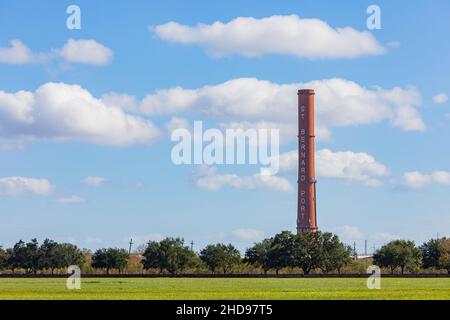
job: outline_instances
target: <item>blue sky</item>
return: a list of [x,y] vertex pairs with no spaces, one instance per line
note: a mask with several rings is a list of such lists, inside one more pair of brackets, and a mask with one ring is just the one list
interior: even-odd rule
[[[250,190],[224,184],[217,191],[200,187],[194,173],[199,169],[193,165],[175,166],[169,157],[173,146],[164,127],[175,117],[188,124],[200,119],[213,128],[232,121],[237,123],[267,121],[288,126],[284,134],[289,137],[281,146],[281,153],[295,150],[295,131],[291,136],[289,106],[267,98],[267,109],[259,116],[246,117],[244,113],[223,111],[231,106],[210,96],[202,87],[211,86],[226,98],[230,85],[219,86],[233,80],[238,88],[255,88],[253,96],[239,90],[236,102],[256,99],[263,80],[268,81],[270,89],[284,94],[297,84],[316,84],[319,127],[329,133],[317,141],[317,150],[330,150],[335,160],[323,156],[322,161],[331,167],[318,175],[318,221],[320,229],[336,232],[348,243],[356,241],[360,251],[368,238],[370,250],[393,238],[399,237],[412,239],[419,243],[431,237],[448,235],[450,223],[450,104],[446,98],[450,91],[449,2],[436,0],[432,2],[379,1],[382,26],[381,30],[366,30],[366,9],[373,2],[289,1],[229,1],[220,3],[208,1],[113,1],[38,1],[0,1],[0,180],[0,245],[8,246],[21,239],[50,237],[60,241],[73,241],[82,247],[125,246],[131,236],[138,243],[164,236],[183,236],[187,242],[195,241],[197,250],[209,242],[231,242],[243,249],[260,239],[286,229],[295,231],[296,193],[255,186]],[[336,28],[351,27],[358,35],[350,39],[341,34],[331,43],[327,43],[302,57],[313,41],[297,45],[287,29],[303,19],[319,19],[335,32]],[[242,28],[232,29],[229,22],[239,17],[253,17],[246,36],[255,52],[249,56],[239,39]],[[165,91],[172,100],[156,95],[157,91],[180,87],[184,95],[194,90],[197,99],[184,109],[171,91]],[[217,166],[218,174],[230,174],[243,179],[257,172],[256,166]],[[81,7],[81,30],[66,29],[67,8],[71,3]],[[92,95],[67,109],[51,99],[57,95]],[[223,33],[205,37],[195,25],[202,22],[208,28],[217,20],[226,25]],[[280,36],[258,36],[259,28],[273,16],[282,17],[272,22],[279,28]],[[105,110],[120,109],[120,120],[112,121],[108,111],[91,116],[89,111],[100,103]],[[295,186],[295,173],[288,169],[279,175]],[[308,24],[309,31],[319,39],[322,25]],[[172,22],[190,31],[190,41],[168,22]],[[134,131],[120,122],[128,116],[136,121]],[[130,107],[110,93],[119,93],[131,100]],[[90,119],[104,129],[85,129]],[[52,186],[38,185],[24,178],[44,180]],[[357,45],[363,41],[371,42],[363,53]],[[86,49],[79,40],[89,40],[93,47]],[[23,46],[14,48],[10,41],[18,39]],[[367,185],[370,178],[377,180],[377,187]],[[259,108],[244,103],[240,109]],[[354,96],[351,104],[343,92]],[[73,39],[76,47],[70,48],[69,39]],[[292,119],[297,116],[293,102]],[[86,177],[98,177],[94,183]]]

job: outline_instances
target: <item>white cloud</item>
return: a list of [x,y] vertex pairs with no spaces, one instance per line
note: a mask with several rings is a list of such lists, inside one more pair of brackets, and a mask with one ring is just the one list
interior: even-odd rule
[[104,177],[94,176],[89,176],[83,179],[83,183],[90,186],[99,186],[103,184],[106,180]]
[[0,47],[0,63],[11,64],[22,64],[45,63],[52,61],[62,61],[71,64],[84,64],[102,66],[110,64],[113,57],[113,53],[111,49],[92,39],[81,39],[77,40],[73,39],[69,39],[62,48],[52,49],[51,51],[40,53],[35,53],[20,40],[15,39],[10,41],[10,47]]
[[122,109],[107,104],[91,95],[91,93],[78,85],[72,85],[61,83],[46,83],[38,88],[35,92],[21,91],[14,93],[7,93],[0,90],[0,134],[6,139],[22,141],[36,140],[69,141],[79,141],[105,145],[124,146],[134,144],[149,144],[159,137],[160,132],[150,120],[125,113]]
[[124,238],[124,241],[128,241],[127,242],[131,239],[130,238],[132,239],[134,244],[138,245],[142,244],[146,244],[150,241],[156,241],[158,242],[166,238],[163,234],[157,233],[153,233],[151,234],[139,235],[135,235],[128,238]]
[[432,184],[432,180],[430,176],[426,175],[423,174],[417,171],[413,172],[410,172],[404,173],[402,181],[402,186],[408,189],[415,190],[419,190],[424,188]]
[[371,241],[382,242],[384,242],[383,243],[401,239],[401,236],[393,234],[386,232],[375,232],[370,238]]
[[317,59],[352,58],[361,56],[382,54],[385,50],[377,41],[370,32],[356,30],[350,27],[340,28],[333,28],[323,21],[318,19],[302,19],[296,15],[274,16],[258,19],[250,17],[239,17],[227,23],[216,21],[210,25],[204,24],[198,24],[192,27],[174,22],[159,25],[150,29],[161,39],[175,43],[188,44],[196,44],[204,48],[210,55],[219,57],[235,54],[252,57],[268,54],[282,54],[291,55],[301,58]]
[[448,100],[448,95],[445,93],[439,93],[433,97],[433,102],[436,104],[443,104],[447,102]]
[[323,149],[316,153],[317,157],[316,161],[318,177],[331,178],[339,178],[353,181],[359,181],[368,186],[374,187],[382,185],[381,181],[377,180],[375,177],[385,176],[388,174],[388,170],[386,166],[376,161],[374,157],[366,153],[361,152],[357,153],[349,151],[345,152],[334,152],[328,149]]
[[387,120],[393,126],[405,131],[424,131],[426,127],[418,111],[421,101],[419,92],[414,88],[405,88],[395,87],[391,89],[385,89],[377,87],[369,89],[361,86],[354,82],[337,78],[312,81],[304,83],[279,84],[253,78],[238,78],[215,85],[210,85],[195,89],[174,88],[156,91],[154,95],[148,95],[141,101],[141,110],[148,115],[194,113],[219,119],[225,122],[244,125],[261,124],[279,127],[281,137],[290,137],[295,140],[295,129],[297,125],[297,89],[302,88],[314,88],[316,92],[315,100],[316,118],[316,129],[318,138],[328,139],[332,127],[375,124]]
[[96,41],[91,39],[87,40],[83,39],[75,40],[71,38],[65,44],[61,49],[55,49],[54,51],[65,61],[71,63],[75,63],[95,65],[99,65],[101,66],[110,64],[112,60],[113,54],[111,49],[101,44]]
[[[26,91],[22,90],[12,94],[0,91],[0,120],[7,119],[11,119],[15,121],[25,123],[29,123],[33,122],[33,118],[31,114],[33,110],[34,97],[33,93]],[[0,124],[4,127],[3,120]]]
[[[289,143],[293,138],[297,136],[297,132],[298,128],[296,123],[290,123],[278,122],[266,121],[255,121],[254,122],[248,121],[232,121],[224,122],[220,123],[220,127],[224,132],[228,129],[233,130],[237,130],[241,129],[245,131],[250,129],[251,130],[258,130],[262,129],[271,130],[279,130],[279,139],[280,144]],[[257,140],[259,144],[262,140]]]
[[14,176],[8,177],[0,178],[0,196],[14,196],[30,194],[31,195],[37,195],[42,196],[47,195],[51,192],[53,187],[50,182],[46,179],[39,179],[27,177]]
[[425,189],[433,184],[450,185],[450,172],[442,171],[435,171],[430,174],[423,174],[417,170],[413,172],[408,172],[404,173],[400,186],[406,189],[412,190],[416,191]]
[[173,131],[177,129],[182,129],[180,128],[187,129],[188,131],[192,131],[192,129],[190,123],[186,119],[179,117],[172,117],[169,122],[165,124],[165,127],[169,136],[170,136]]
[[134,112],[138,111],[138,102],[136,98],[136,97],[129,95],[112,92],[108,93],[101,96],[101,101],[105,104],[114,107],[118,108],[123,109],[126,111]]
[[425,131],[426,127],[417,109],[421,103],[421,98],[419,93],[416,88],[411,87],[404,89],[396,87],[390,90],[378,89],[376,91],[380,99],[392,103],[392,107],[390,111],[394,114],[391,117],[391,122],[394,127],[397,127],[404,131]]
[[85,243],[88,244],[99,244],[103,242],[103,240],[99,238],[93,237],[86,237],[84,240]]
[[442,171],[436,171],[432,173],[431,176],[434,182],[441,184],[448,185],[450,185],[450,172]]
[[218,174],[217,169],[210,167],[201,166],[193,175],[193,179],[196,185],[201,188],[213,191],[217,191],[223,187],[229,187],[237,189],[245,189],[250,190],[261,189],[284,192],[290,192],[294,191],[294,187],[292,185],[287,179],[280,177],[268,175],[256,174],[249,176],[244,176],[242,177],[235,174]]
[[60,243],[68,243],[76,245],[78,241],[73,237],[67,236],[65,237],[57,236],[53,239],[57,242]]
[[70,195],[72,196],[66,196],[55,199],[55,202],[63,204],[79,204],[84,203],[87,201],[83,198],[75,195]]
[[10,40],[10,47],[0,47],[0,63],[11,64],[27,64],[33,62],[33,54],[31,50],[18,39]]
[[[356,153],[351,151],[339,152],[334,152],[328,149],[317,150],[315,155],[316,163],[316,175],[320,178],[333,178],[344,179],[350,181],[358,181],[370,187],[379,187],[383,183],[376,178],[388,175],[388,168],[384,165],[376,160],[373,156],[363,152]],[[294,150],[281,154],[279,160],[279,166],[280,172],[289,172],[293,173],[297,171],[298,163],[298,153],[295,149]]]
[[154,141],[161,136],[160,130],[148,119],[142,116],[127,113],[128,109],[136,114],[136,107],[148,115],[169,114],[178,113],[167,125],[168,129],[181,125],[188,126],[187,121],[178,115],[186,113],[218,119],[221,128],[249,127],[264,128],[276,128],[280,130],[281,143],[288,143],[296,139],[297,121],[296,98],[298,88],[309,87],[316,89],[316,136],[320,139],[330,138],[332,127],[373,124],[388,120],[392,125],[406,131],[412,130],[425,131],[425,126],[418,111],[421,102],[420,95],[414,87],[404,89],[397,87],[390,89],[375,88],[367,89],[351,81],[340,79],[332,79],[318,80],[305,83],[279,84],[253,78],[241,78],[224,82],[220,84],[193,89],[176,88],[156,91],[155,95],[148,95],[139,103],[135,97],[124,94],[110,93],[99,99],[80,86],[61,83],[47,83],[38,88],[35,92],[21,91],[14,93],[0,92],[0,132],[3,140],[26,141],[33,140],[78,141],[100,144],[124,146],[134,144],[146,144]]
[[196,103],[198,99],[198,94],[197,90],[184,89],[180,87],[176,87],[174,88],[158,90],[152,95],[147,95],[142,101],[140,107],[143,112],[150,115],[172,114],[185,111],[193,107],[194,103]]
[[358,228],[354,226],[345,225],[339,228],[338,227],[338,232],[341,237],[345,239],[361,239],[363,238],[363,234]]
[[258,241],[263,239],[265,234],[264,231],[248,228],[245,228],[241,229],[236,229],[232,231],[233,236],[235,237],[240,241],[246,241],[244,242],[253,241]]

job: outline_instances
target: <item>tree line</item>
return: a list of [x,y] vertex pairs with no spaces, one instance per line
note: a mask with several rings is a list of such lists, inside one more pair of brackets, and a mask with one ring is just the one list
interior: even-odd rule
[[[337,235],[327,232],[321,232],[294,234],[288,231],[283,231],[270,238],[264,239],[246,250],[244,256],[231,244],[216,243],[208,245],[197,253],[187,246],[182,238],[166,238],[160,241],[149,241],[138,254],[134,254],[142,270],[147,270],[174,275],[186,272],[202,272],[207,269],[212,273],[230,274],[243,266],[251,267],[265,274],[271,271],[277,274],[282,270],[301,270],[302,274],[317,273],[336,273],[341,274],[344,268],[351,269],[356,259],[356,254],[351,247],[341,242]],[[81,250],[76,245],[68,243],[59,243],[46,238],[41,245],[35,238],[29,242],[18,241],[12,248],[0,249],[0,270],[20,271],[29,273],[48,272],[53,274],[55,270],[62,270],[71,265],[78,265],[81,269],[86,266],[109,274],[112,269],[121,272],[129,271],[130,255],[124,248],[101,248],[93,253],[85,249]],[[437,270],[443,269],[450,273],[450,238],[431,239],[417,248],[413,241],[395,240],[387,243],[374,253],[371,263],[387,270],[392,273],[396,271],[414,273],[430,268]]]
[[58,243],[49,239],[45,239],[41,246],[36,239],[32,239],[31,241],[26,243],[21,240],[12,247],[5,250],[0,247],[0,269],[8,269],[13,272],[18,269],[24,270],[28,273],[36,273],[41,270],[50,270],[53,275],[55,269],[59,269],[66,268],[71,265],[77,265],[81,266],[84,262],[84,253],[76,246],[69,243]]

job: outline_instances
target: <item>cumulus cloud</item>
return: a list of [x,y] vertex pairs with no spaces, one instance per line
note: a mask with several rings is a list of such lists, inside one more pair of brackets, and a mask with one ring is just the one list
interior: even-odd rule
[[93,237],[86,237],[84,240],[85,243],[90,245],[95,244],[99,244],[103,242],[103,240],[99,238]]
[[106,180],[104,177],[94,176],[89,176],[83,179],[83,183],[90,186],[99,186],[103,184]]
[[215,85],[210,85],[195,89],[184,89],[179,87],[170,89],[157,90],[154,94],[148,95],[142,100],[140,108],[145,114],[152,115],[195,113],[219,119],[225,123],[230,122],[236,125],[270,125],[270,127],[279,127],[281,137],[291,137],[295,140],[297,92],[298,88],[314,88],[316,92],[316,126],[318,139],[325,139],[330,136],[332,127],[375,124],[384,121],[389,121],[391,125],[405,131],[424,131],[426,127],[418,111],[421,101],[420,93],[413,87],[405,88],[395,87],[391,89],[384,89],[379,87],[365,88],[354,82],[337,78],[311,81],[304,83],[279,84],[268,81],[251,78],[238,78]]
[[186,119],[179,117],[172,117],[169,122],[165,124],[165,127],[169,136],[170,136],[173,131],[177,129],[187,129],[188,131],[192,131],[191,125],[190,124],[187,119]]
[[62,61],[71,64],[84,64],[102,66],[110,64],[113,57],[113,53],[111,49],[92,39],[80,39],[76,40],[71,38],[60,48],[53,49],[47,52],[38,53],[34,52],[20,40],[16,39],[10,41],[10,47],[0,47],[0,63],[9,64],[22,64],[42,63],[52,61]]
[[79,141],[107,145],[124,146],[134,144],[145,144],[153,142],[160,134],[153,122],[144,118],[128,114],[113,105],[109,105],[100,99],[96,98],[87,90],[77,85],[72,85],[61,83],[46,83],[38,88],[35,92],[23,91],[12,93],[0,91],[0,133],[4,139],[29,141],[30,140]]
[[241,229],[236,229],[232,231],[233,236],[237,238],[239,241],[243,241],[247,242],[252,241],[258,241],[263,239],[265,234],[264,231],[255,229],[247,228],[243,228]]
[[369,240],[377,242],[383,242],[383,243],[401,239],[401,236],[399,235],[393,234],[386,232],[376,232],[372,235],[371,235]]
[[287,179],[280,177],[268,175],[256,174],[249,176],[241,176],[234,174],[219,174],[216,168],[204,166],[201,166],[193,175],[193,179],[196,185],[201,188],[213,191],[219,190],[223,187],[230,187],[236,189],[244,189],[248,190],[263,189],[272,191],[289,192],[295,191],[292,185]]
[[65,196],[55,199],[55,202],[63,204],[79,204],[84,203],[87,201],[83,198],[75,195],[71,195],[69,196]]
[[47,195],[51,192],[53,187],[50,182],[46,179],[39,179],[27,177],[15,176],[0,178],[0,196],[7,196],[30,195],[37,195],[42,196]]
[[0,63],[9,64],[28,64],[33,62],[33,52],[25,45],[18,39],[10,40],[10,47],[0,47]]
[[142,101],[140,106],[142,111],[147,114],[152,115],[156,115],[171,114],[186,111],[189,109],[191,109],[198,100],[198,90],[194,90],[184,89],[180,87],[176,87],[174,88],[158,90],[152,95],[147,95]]
[[363,238],[363,234],[358,228],[354,226],[345,225],[343,226],[338,228],[338,233],[342,238],[347,239],[361,239]]
[[124,109],[125,111],[136,112],[138,111],[138,102],[135,96],[124,94],[112,92],[111,92],[101,96],[101,100],[104,104],[118,108]]
[[83,39],[75,40],[71,38],[65,44],[61,49],[56,49],[55,52],[65,61],[71,63],[75,63],[95,65],[99,65],[101,66],[110,64],[112,60],[113,54],[111,49],[101,44],[96,41],[91,39],[87,40]]
[[[253,78],[239,78],[215,85],[210,85],[195,89],[177,88],[158,90],[139,101],[134,97],[125,94],[111,93],[104,95],[99,99],[91,95],[89,91],[77,85],[70,85],[62,83],[48,83],[43,85],[34,92],[24,90],[13,93],[0,91],[0,131],[3,140],[11,138],[15,141],[42,140],[71,141],[81,141],[100,144],[117,145],[143,144],[153,142],[161,133],[145,115],[175,115],[165,127],[169,130],[179,126],[188,127],[187,121],[181,116],[187,115],[207,116],[216,120],[222,129],[231,128],[256,128],[279,129],[281,143],[289,143],[296,139],[297,124],[296,95],[299,88],[309,87],[316,89],[316,135],[318,139],[329,139],[333,127],[360,125],[368,125],[388,121],[394,126],[406,131],[424,131],[426,128],[418,110],[421,104],[420,95],[416,89],[395,87],[391,89],[375,88],[365,88],[352,81],[334,78],[303,83],[279,84]],[[144,114],[138,115],[136,109],[141,110]]]
[[258,19],[250,17],[239,17],[227,23],[217,21],[209,25],[205,24],[198,24],[194,27],[172,22],[160,25],[150,29],[160,38],[170,42],[185,44],[196,44],[202,47],[212,56],[220,57],[235,54],[252,57],[268,54],[279,54],[292,55],[300,58],[319,59],[352,58],[361,56],[382,54],[385,50],[373,36],[370,32],[356,30],[350,27],[334,28],[323,21],[318,19],[304,19],[294,15],[274,15],[274,16]]
[[439,93],[433,97],[433,102],[436,104],[443,104],[447,102],[448,100],[448,95],[445,93]]
[[158,242],[164,239],[166,237],[162,234],[158,233],[151,233],[153,234],[138,235],[134,235],[130,237],[122,239],[125,241],[129,241],[131,237],[132,240],[133,238],[133,242],[138,245],[147,243],[150,241],[156,241]]
[[375,160],[373,156],[363,152],[357,153],[349,151],[343,152],[334,152],[328,149],[323,149],[316,152],[317,157],[316,161],[318,177],[331,178],[339,178],[354,181],[359,181],[370,187],[377,187],[382,185],[382,182],[374,177],[386,176],[388,174],[388,170],[386,166]]
[[435,171],[430,174],[424,174],[418,171],[408,172],[404,173],[400,186],[406,189],[416,191],[425,189],[433,184],[450,185],[450,172],[442,171]]
[[[356,153],[351,151],[337,152],[327,149],[317,150],[315,155],[316,163],[316,175],[320,178],[332,178],[343,179],[349,181],[358,181],[369,187],[377,187],[382,185],[382,182],[377,178],[388,175],[388,168],[384,165],[376,160],[373,156],[363,152]],[[281,154],[279,160],[279,168],[280,172],[289,172],[293,173],[297,171],[298,163],[298,153],[295,149],[294,150]]]
[[[327,178],[342,179],[346,181],[354,181],[359,182],[369,187],[379,187],[384,184],[379,178],[388,175],[389,171],[385,165],[379,162],[372,156],[363,152],[356,153],[351,151],[339,152],[334,152],[328,149],[323,149],[316,152],[316,174],[318,178]],[[236,174],[219,174],[217,168],[206,166],[199,166],[193,174],[193,180],[198,187],[209,190],[216,191],[224,187],[252,190],[257,189],[263,189],[276,191],[291,192],[295,189],[291,182],[284,177],[256,174],[248,176],[240,176]],[[298,152],[293,150],[279,155],[279,174],[296,174],[298,167]]]

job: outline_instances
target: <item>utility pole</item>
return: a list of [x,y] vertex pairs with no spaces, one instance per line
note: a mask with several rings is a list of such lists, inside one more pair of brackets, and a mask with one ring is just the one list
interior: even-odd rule
[[134,240],[130,239],[129,246],[129,254],[131,254],[132,247],[133,243],[133,241]]
[[369,255],[368,254],[367,249],[367,240],[365,240],[365,256]]
[[356,243],[354,240],[353,247],[354,255],[354,259],[357,260],[356,244]]
[[192,240],[190,244],[191,244],[191,251],[193,251],[194,241]]

